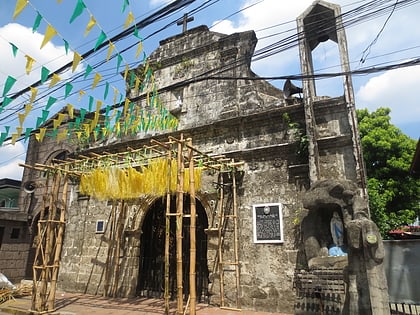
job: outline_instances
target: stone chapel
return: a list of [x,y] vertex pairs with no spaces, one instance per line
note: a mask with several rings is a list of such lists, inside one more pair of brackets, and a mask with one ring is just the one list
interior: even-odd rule
[[[386,314],[386,286],[381,267],[381,240],[369,218],[362,153],[360,146],[344,28],[341,24],[339,6],[322,1],[316,1],[297,19],[302,73],[306,78],[300,82],[286,82],[284,91],[259,78],[251,69],[250,63],[257,42],[256,33],[249,31],[227,35],[210,31],[207,26],[200,26],[161,41],[159,46],[148,58],[153,68],[160,99],[180,123],[175,131],[151,131],[93,142],[84,147],[47,137],[40,144],[34,137],[30,139],[26,161],[27,165],[44,164],[73,157],[117,152],[146,145],[153,139],[164,142],[168,136],[190,138],[198,150],[242,162],[240,171],[235,175],[237,214],[228,213],[220,228],[218,201],[222,192],[227,195],[226,204],[231,204],[232,177],[209,172],[203,175],[201,187],[196,195],[197,211],[197,298],[204,303],[261,311],[308,314],[329,310],[335,313]],[[67,291],[121,297],[162,297],[163,277],[164,198],[142,195],[124,202],[126,213],[122,224],[119,256],[114,261],[119,267],[118,279],[108,282],[106,269],[110,259],[109,224],[112,206],[112,201],[99,201],[80,193],[78,182],[70,182],[68,188],[68,205],[57,287]],[[337,43],[344,75],[342,97],[317,96],[311,53],[316,46],[327,40]],[[33,199],[26,209],[32,220],[32,239],[37,240],[36,225],[43,207],[42,186],[45,181],[44,173],[25,167],[22,183],[37,183],[30,193]],[[337,241],[331,228],[333,216],[341,225],[341,241]],[[136,106],[144,107],[144,99],[129,88],[126,95],[138,99]],[[328,254],[331,247],[339,247],[347,255],[337,256]],[[170,272],[170,293],[175,295],[176,287]],[[187,213],[190,202],[187,194],[183,203]],[[28,192],[21,191],[21,200],[27,199]],[[186,230],[184,238],[186,244],[190,241]],[[187,216],[183,223],[188,227],[189,221]],[[33,258],[33,246],[28,256]],[[176,203],[171,197],[171,208]]]

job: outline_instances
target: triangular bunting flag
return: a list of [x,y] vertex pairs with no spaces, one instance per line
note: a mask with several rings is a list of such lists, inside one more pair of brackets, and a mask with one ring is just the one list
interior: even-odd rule
[[27,116],[23,113],[17,113],[19,122],[19,126],[21,127],[22,126],[24,121],[26,117]]
[[57,31],[49,24],[48,23],[47,28],[44,37],[43,42],[41,44],[40,49],[42,49],[56,34],[57,36]]
[[87,93],[83,90],[80,90],[79,93],[78,101],[80,102],[82,97]]
[[83,11],[86,7],[86,6],[82,0],[78,0],[75,8],[69,22],[70,24],[79,16],[83,13]]
[[38,89],[34,87],[30,87],[31,92],[30,103],[33,103],[36,97],[38,90]]
[[106,39],[107,38],[105,33],[103,32],[105,31],[101,31],[101,32],[98,38],[94,48],[94,51],[96,51],[96,50]]
[[89,74],[90,74],[93,69],[92,66],[88,65],[87,65],[84,76],[84,79],[86,79]]
[[136,59],[138,59],[140,54],[143,49],[143,45],[142,41],[139,41],[139,44],[138,44],[135,56]]
[[26,74],[29,75],[32,69],[33,64],[35,60],[30,56],[29,55],[25,55],[25,57],[27,61],[26,60],[26,65],[25,70],[26,68]]
[[21,13],[28,3],[30,1],[26,0],[17,0],[16,3],[15,9],[13,15],[13,19],[17,19],[15,18]]
[[70,83],[66,83],[65,88],[65,94],[64,98],[66,99],[68,97],[72,90],[73,89],[73,85]]
[[47,111],[57,100],[57,99],[51,96],[48,99],[47,104],[45,108]]
[[129,0],[123,0],[123,2],[122,11],[120,12],[124,12],[127,6],[129,6]]
[[42,65],[41,74],[41,83],[43,84],[47,80],[49,76],[50,70],[43,66]]
[[119,68],[121,63],[123,59],[123,58],[119,53],[117,56],[117,73],[119,73]]
[[67,109],[69,116],[70,119],[73,119],[74,117],[74,107],[73,105],[68,103],[67,105]]
[[24,113],[26,117],[28,114],[29,114],[33,107],[31,104],[26,104],[25,107],[25,111]]
[[34,128],[26,128],[25,132],[25,136],[24,141],[26,142],[28,140],[33,129]]
[[5,96],[10,90],[15,83],[16,81],[16,79],[9,75],[6,80],[3,91],[2,96]]
[[73,73],[76,69],[79,63],[82,58],[81,55],[76,52],[74,52],[73,59],[72,67],[72,71]]
[[61,77],[55,73],[53,73],[50,83],[48,87],[51,88],[60,81],[61,81]]
[[37,16],[35,20],[33,25],[32,30],[33,33],[36,32],[39,26],[42,19],[42,18],[41,14],[37,11]]
[[93,103],[94,99],[93,96],[90,95],[89,97],[88,110],[90,112],[92,112]]
[[94,25],[96,25],[97,22],[93,15],[92,16],[91,14],[90,19],[85,30],[84,34],[85,38],[89,33]]
[[12,48],[12,53],[15,58],[18,50],[18,47],[12,43],[10,43],[10,44]]
[[130,11],[128,14],[128,15],[124,24],[124,29],[126,29],[129,25],[133,23],[134,19],[134,16],[132,12]]
[[93,82],[91,89],[95,89],[97,85],[101,79],[102,77],[99,73],[95,73],[94,79]]
[[104,95],[103,97],[105,101],[107,97],[109,92],[109,82],[106,82],[105,85]]
[[115,46],[110,40],[109,45],[106,61],[108,62],[112,53],[115,48]]
[[66,53],[66,56],[68,54],[69,50],[69,44],[64,38],[63,40]]

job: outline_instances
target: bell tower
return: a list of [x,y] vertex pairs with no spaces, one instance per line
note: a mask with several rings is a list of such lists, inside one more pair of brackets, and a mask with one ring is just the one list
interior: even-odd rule
[[[309,172],[311,184],[320,179],[325,179],[329,177],[328,173],[321,164],[320,156],[322,150],[319,146],[323,140],[319,132],[319,126],[321,118],[317,118],[314,111],[321,99],[326,100],[317,96],[314,73],[314,68],[312,54],[315,48],[321,43],[331,40],[338,45],[338,52],[340,56],[341,69],[343,82],[343,95],[338,101],[339,104],[344,103],[347,114],[348,122],[346,122],[347,128],[342,128],[335,133],[346,133],[350,139],[353,152],[353,174],[348,173],[350,168],[344,170],[347,179],[354,180],[362,190],[362,195],[366,195],[365,188],[365,179],[363,162],[358,131],[353,88],[350,70],[347,42],[343,24],[340,6],[320,0],[317,0],[304,12],[297,19],[297,24],[299,40],[299,45],[301,69],[303,77],[303,92],[309,152]],[[357,170],[354,174],[354,168]]]

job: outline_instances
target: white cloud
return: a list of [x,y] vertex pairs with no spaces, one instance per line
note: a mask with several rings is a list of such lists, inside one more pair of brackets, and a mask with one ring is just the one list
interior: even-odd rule
[[0,148],[0,178],[9,178],[18,180],[22,180],[23,168],[18,165],[20,163],[24,163],[25,147],[21,142],[14,143],[16,144],[11,146],[10,141],[3,144]]
[[[40,50],[40,46],[45,36],[37,32],[33,33],[32,29],[16,23],[10,23],[0,28],[0,67],[2,70],[0,74],[0,82],[4,82],[6,78],[6,74],[11,76],[17,79],[12,92],[26,87],[41,79],[41,69],[43,65],[52,72],[56,70],[73,59],[73,54],[66,55],[64,46],[59,46],[55,45],[50,41]],[[27,61],[25,55],[29,56],[35,60],[31,72],[28,76],[25,71]],[[15,58],[13,55],[10,42],[19,48]],[[63,80],[67,74],[60,74]]]
[[155,7],[168,4],[174,0],[151,0],[150,2],[150,6],[153,7]]
[[402,68],[386,72],[378,75],[370,79],[358,90],[356,95],[359,107],[367,108],[373,110],[379,107],[387,107],[391,108],[391,115],[394,124],[420,121],[420,105],[416,93],[417,89],[420,85],[420,66],[413,66],[415,67]]

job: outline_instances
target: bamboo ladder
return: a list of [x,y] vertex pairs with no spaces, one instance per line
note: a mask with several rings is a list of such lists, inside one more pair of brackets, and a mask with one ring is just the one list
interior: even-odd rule
[[[237,193],[236,176],[235,167],[231,171],[232,182],[230,196],[231,200],[225,200],[224,187],[230,187],[223,182],[223,174],[220,174],[219,179],[219,183],[220,192],[218,204],[218,249],[218,254],[215,259],[218,259],[218,263],[220,287],[220,298],[221,308],[240,310],[240,279],[239,260],[238,249],[239,245],[238,236],[238,226]],[[234,266],[235,290],[235,301],[236,307],[227,307],[225,301],[225,278],[224,271],[230,266]],[[228,223],[228,219],[231,219],[233,226],[233,244],[234,250],[232,258],[224,260],[224,244]]]

